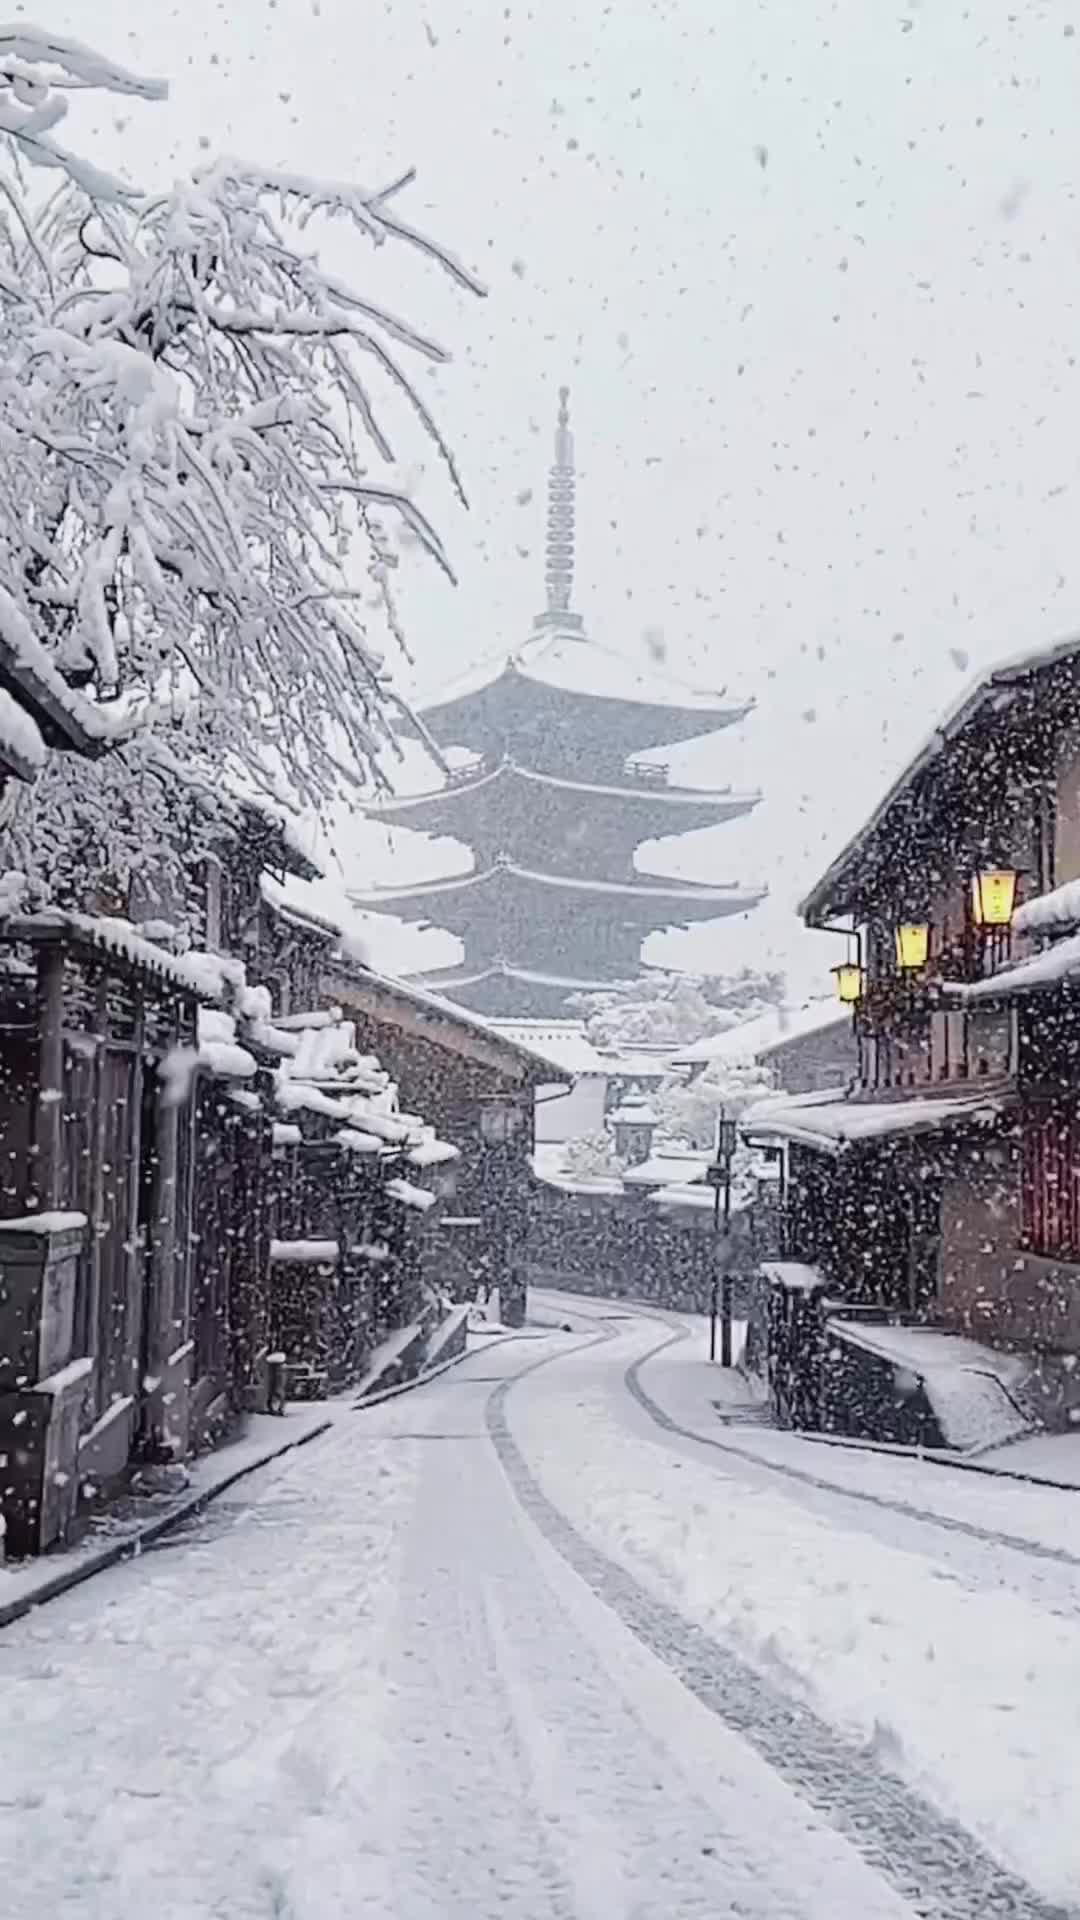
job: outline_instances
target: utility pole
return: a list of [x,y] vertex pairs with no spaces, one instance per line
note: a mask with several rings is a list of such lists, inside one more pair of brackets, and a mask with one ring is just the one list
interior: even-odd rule
[[[713,1271],[710,1312],[710,1361],[716,1360],[717,1309],[719,1300],[721,1339],[720,1364],[729,1369],[732,1364],[732,1281],[729,1264],[729,1252],[732,1162],[737,1144],[737,1124],[722,1108],[717,1120],[713,1161],[706,1170],[706,1178],[714,1192],[713,1225]],[[720,1272],[720,1254],[722,1244],[725,1252],[724,1267]],[[723,1200],[723,1238],[721,1242],[721,1196]]]

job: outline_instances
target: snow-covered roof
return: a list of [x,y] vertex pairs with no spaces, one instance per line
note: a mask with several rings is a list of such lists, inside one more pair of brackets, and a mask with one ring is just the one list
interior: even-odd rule
[[617,1107],[611,1110],[605,1117],[610,1125],[631,1125],[658,1126],[660,1117],[650,1103],[642,1097],[628,1097]]
[[716,1197],[713,1189],[702,1184],[673,1183],[659,1189],[649,1196],[651,1203],[666,1211],[684,1210],[699,1213],[714,1213],[716,1209]]
[[710,714],[729,713],[732,705],[749,712],[753,702],[728,700],[723,689],[701,690],[649,668],[641,662],[579,636],[556,633],[535,635],[509,655],[499,653],[479,659],[471,668],[412,704],[421,716],[479,692],[496,683],[508,669],[531,681],[585,697],[700,711],[705,732]]
[[224,998],[229,985],[243,985],[243,965],[226,957],[197,950],[177,955],[141,936],[129,920],[49,909],[41,913],[0,918],[0,934],[15,942],[70,935],[101,954],[115,957],[209,1005]]
[[429,1190],[402,1178],[387,1181],[385,1190],[388,1196],[411,1209],[425,1213],[435,1204],[437,1196]]
[[354,905],[378,910],[393,901],[410,901],[455,894],[485,887],[511,877],[542,889],[566,891],[583,895],[643,900],[656,899],[680,903],[701,901],[749,909],[766,897],[764,888],[745,893],[740,882],[702,883],[642,873],[636,882],[613,882],[579,876],[554,874],[523,867],[502,857],[488,867],[402,886],[390,882],[363,893],[349,890]]
[[989,1093],[958,1096],[926,1096],[888,1101],[841,1101],[816,1093],[790,1098],[768,1098],[751,1105],[740,1118],[740,1129],[757,1137],[784,1140],[836,1155],[855,1145],[902,1135],[935,1131],[958,1123],[993,1124],[1003,1111],[1007,1096]]
[[514,1020],[490,1019],[490,1027],[510,1040],[527,1047],[534,1053],[548,1060],[563,1073],[572,1075],[576,1078],[590,1076],[607,1077],[611,1069],[589,1039],[583,1022],[574,1020]]
[[368,803],[367,810],[372,818],[407,812],[411,808],[427,807],[432,801],[453,800],[485,790],[488,786],[517,779],[541,787],[574,793],[589,799],[612,798],[631,803],[642,800],[670,803],[674,809],[715,804],[751,811],[763,799],[760,790],[738,793],[730,785],[719,789],[674,786],[657,782],[598,785],[541,772],[521,765],[508,758],[489,768],[478,755],[475,773],[444,782],[441,786],[413,793],[381,793]]
[[1075,636],[1008,657],[992,669],[976,678],[948,709],[892,784],[861,829],[848,841],[798,907],[799,915],[812,924],[830,912],[847,911],[837,898],[837,890],[843,887],[872,836],[882,826],[895,803],[909,790],[916,780],[988,707],[1003,708],[1009,704],[1019,684],[1042,671],[1080,654],[1080,639]]
[[260,889],[262,896],[273,912],[285,922],[301,931],[319,936],[330,941],[336,941],[340,936],[340,928],[332,921],[322,917],[312,909],[298,906],[286,898],[282,884],[271,875],[264,873],[260,878]]
[[692,1184],[704,1180],[705,1169],[710,1163],[710,1156],[706,1153],[672,1147],[658,1147],[647,1160],[626,1170],[622,1176],[624,1187],[657,1187]]
[[693,1065],[718,1061],[750,1061],[760,1058],[790,1042],[850,1021],[850,1017],[834,998],[816,999],[801,1006],[776,1008],[671,1053],[669,1059],[673,1065]]
[[367,961],[359,916],[347,891],[330,879],[309,882],[290,876],[279,886],[274,882],[276,894],[288,907],[309,919],[336,928],[342,947],[334,962],[334,972],[342,987],[361,991],[366,987],[433,1015],[461,1030],[486,1037],[491,1042],[507,1048],[519,1062],[533,1071],[538,1067],[549,1067],[551,1062],[522,1043],[499,1031],[495,1023],[445,998],[422,983],[384,973]]

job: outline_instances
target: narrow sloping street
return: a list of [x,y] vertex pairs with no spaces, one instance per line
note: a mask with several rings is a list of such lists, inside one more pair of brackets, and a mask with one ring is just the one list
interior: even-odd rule
[[[881,1509],[812,1487],[765,1485],[763,1470],[660,1427],[627,1389],[626,1373],[671,1336],[654,1318],[547,1300],[536,1311],[574,1324],[489,1344],[438,1382],[379,1408],[342,1412],[329,1435],[244,1483],[187,1530],[16,1624],[0,1637],[3,1773],[0,1789],[0,1884],[17,1890],[17,1911],[111,1920],[147,1909],[165,1920],[368,1914],[387,1920],[716,1920],[716,1916],[1047,1916],[1068,1910],[1077,1867],[1077,1724],[1064,1670],[1080,1653],[1079,1570],[1033,1555],[1027,1591],[1021,1552],[908,1517],[900,1545],[884,1544]],[[1004,1729],[982,1775],[973,1770],[985,1724],[953,1725],[963,1677],[954,1671],[964,1635],[1006,1635],[969,1648],[970,1663],[1000,1663],[986,1706]],[[1017,1748],[1016,1715],[1035,1715],[1044,1804]],[[999,1797],[1022,1797],[1023,1821],[999,1818]],[[1025,1631],[1027,1681],[1007,1633]]]

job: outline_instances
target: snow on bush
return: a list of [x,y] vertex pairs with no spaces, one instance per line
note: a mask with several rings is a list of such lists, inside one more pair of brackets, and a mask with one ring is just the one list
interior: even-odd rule
[[642,1046],[687,1046],[759,1015],[782,998],[783,977],[745,968],[735,975],[706,977],[654,971],[602,991],[577,996],[569,1003],[585,1021],[589,1037],[597,1047],[623,1051]]

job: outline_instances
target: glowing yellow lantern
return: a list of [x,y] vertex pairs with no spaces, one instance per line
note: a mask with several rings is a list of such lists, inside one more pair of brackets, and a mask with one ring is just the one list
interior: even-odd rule
[[849,1004],[857,1003],[861,999],[863,992],[863,970],[857,962],[849,960],[831,969],[836,982],[837,997],[842,1003]]
[[900,923],[895,930],[896,957],[898,968],[905,972],[917,971],[925,967],[928,958],[930,930],[929,923]]
[[1008,927],[1011,923],[1014,909],[1018,875],[1015,870],[1002,868],[977,872],[972,879],[972,901],[974,922],[977,927],[991,929]]

